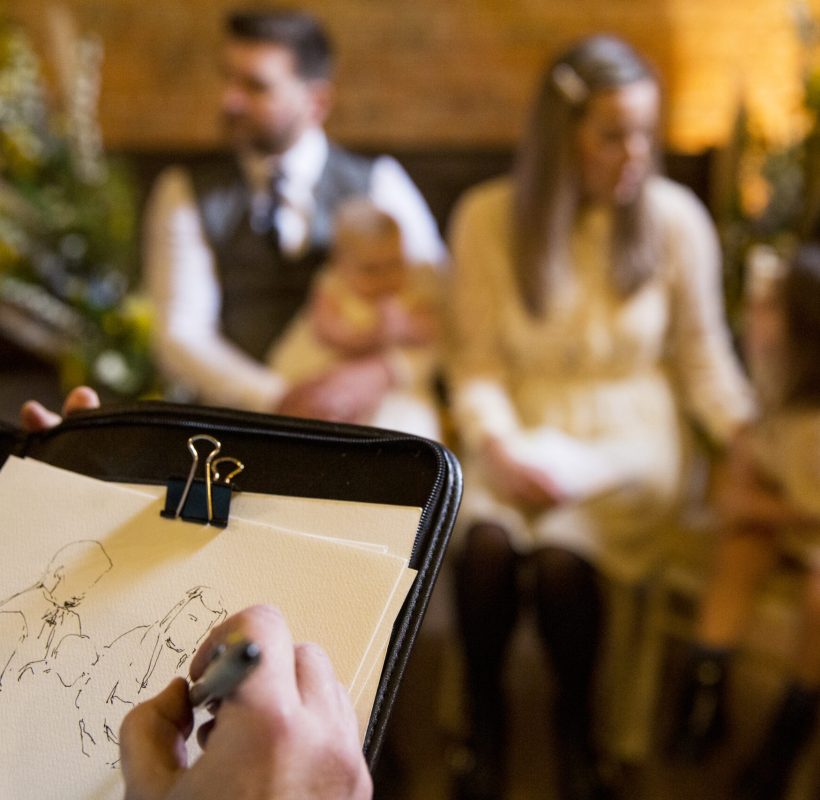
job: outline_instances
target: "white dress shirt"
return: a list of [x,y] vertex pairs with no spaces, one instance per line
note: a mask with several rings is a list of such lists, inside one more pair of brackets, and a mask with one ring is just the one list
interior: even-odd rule
[[[165,171],[158,180],[146,208],[144,270],[146,289],[155,307],[156,356],[163,372],[203,402],[259,411],[273,411],[286,390],[284,381],[264,364],[256,361],[223,336],[220,325],[221,291],[214,255],[204,233],[189,174],[176,166]],[[296,257],[306,246],[310,220],[314,210],[313,193],[327,159],[330,144],[321,128],[309,129],[277,162],[256,157],[243,159],[242,166],[252,191],[252,209],[261,210],[270,205],[269,189],[271,170],[279,168],[281,202],[274,217],[283,251]],[[413,263],[442,264],[447,255],[435,221],[421,194],[401,166],[393,158],[382,156],[373,162],[368,196],[381,208],[394,216],[401,228],[407,257]]]

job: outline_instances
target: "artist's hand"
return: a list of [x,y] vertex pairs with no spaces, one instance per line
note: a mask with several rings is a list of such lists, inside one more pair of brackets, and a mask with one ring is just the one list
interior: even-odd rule
[[391,372],[382,356],[371,356],[350,361],[326,374],[296,386],[287,393],[276,409],[278,413],[292,416],[321,419],[332,421],[364,423],[371,416],[380,403],[391,383]]
[[123,722],[120,736],[123,774],[126,786],[125,800],[333,800],[368,800],[372,795],[372,783],[359,745],[355,712],[325,653],[315,645],[294,645],[284,619],[278,611],[268,606],[256,606],[229,618],[212,633],[191,664],[191,678],[200,677],[214,648],[236,634],[260,644],[263,658],[234,694],[221,702],[213,724],[199,734],[207,749],[193,767],[186,767],[185,740],[192,730],[192,715],[185,681],[176,678],[161,694],[131,711]]
[[[62,417],[56,413],[47,409],[40,403],[34,400],[29,400],[22,407],[20,411],[20,422],[23,429],[28,432],[41,432],[57,425],[62,421]],[[72,390],[67,396],[62,409],[62,416],[68,416],[76,411],[96,409],[100,406],[100,401],[96,392],[89,387],[81,386]]]
[[560,504],[566,499],[556,484],[546,472],[518,461],[512,457],[504,446],[503,441],[496,437],[488,437],[482,451],[483,461],[490,481],[498,493],[517,503],[537,509],[548,509]]

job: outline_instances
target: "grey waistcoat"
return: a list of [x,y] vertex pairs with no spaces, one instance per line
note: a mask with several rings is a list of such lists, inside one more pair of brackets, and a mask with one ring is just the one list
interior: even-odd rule
[[250,195],[237,163],[230,161],[205,171],[196,171],[192,177],[194,190],[207,238],[216,258],[222,293],[221,319],[223,334],[251,356],[260,360],[305,300],[314,274],[327,257],[331,238],[333,213],[342,201],[352,196],[367,194],[373,163],[368,159],[354,155],[332,145],[326,164],[315,189],[315,213],[310,222],[307,250],[297,259],[288,258],[274,246],[268,236],[255,233],[250,227]]

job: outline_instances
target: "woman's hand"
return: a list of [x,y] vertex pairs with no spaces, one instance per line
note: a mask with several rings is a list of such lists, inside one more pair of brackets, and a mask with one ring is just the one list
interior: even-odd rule
[[500,438],[490,436],[486,441],[482,453],[484,461],[491,483],[500,494],[519,504],[545,510],[561,504],[566,498],[550,476],[544,471],[517,461],[508,452]]
[[67,396],[62,409],[62,417],[56,413],[47,409],[40,403],[34,400],[29,400],[20,409],[20,423],[23,429],[30,433],[42,432],[59,424],[63,418],[77,411],[95,409],[100,407],[100,399],[94,390],[86,386],[80,386],[72,390]]

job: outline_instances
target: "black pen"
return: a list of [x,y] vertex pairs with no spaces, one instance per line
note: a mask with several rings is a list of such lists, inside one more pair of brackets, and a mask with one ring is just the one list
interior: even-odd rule
[[219,648],[199,679],[189,687],[189,697],[192,707],[207,705],[223,699],[233,693],[261,659],[261,650],[256,643],[246,640],[241,640]]

